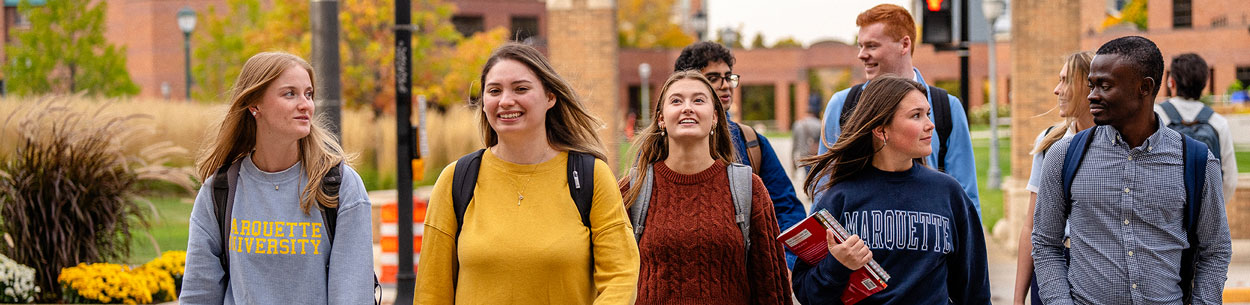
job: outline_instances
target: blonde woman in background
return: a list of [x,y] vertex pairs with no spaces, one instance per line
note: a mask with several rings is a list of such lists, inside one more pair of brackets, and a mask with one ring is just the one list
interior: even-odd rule
[[1031,304],[1038,305],[1042,304],[1037,293],[1038,286],[1033,270],[1032,245],[1031,240],[1035,207],[1044,157],[1051,145],[1063,138],[1070,138],[1078,132],[1094,126],[1093,116],[1089,111],[1089,101],[1087,97],[1090,91],[1087,83],[1092,57],[1092,52],[1084,51],[1071,54],[1065,58],[1065,63],[1059,73],[1059,81],[1053,92],[1057,97],[1057,106],[1051,110],[1058,110],[1059,114],[1064,120],[1048,128],[1039,134],[1031,152],[1034,156],[1029,179],[1026,188],[1030,194],[1027,216],[1020,234],[1018,246],[1017,271],[1013,304],[1024,305],[1026,295],[1030,295]]

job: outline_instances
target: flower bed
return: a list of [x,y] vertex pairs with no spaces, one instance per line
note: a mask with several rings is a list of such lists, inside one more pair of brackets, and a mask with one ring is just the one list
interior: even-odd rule
[[4,255],[0,255],[0,303],[29,303],[34,301],[35,295],[39,293],[40,289],[34,284],[35,278],[35,269],[22,265]]
[[128,266],[108,263],[80,264],[76,266],[63,269],[58,279],[62,293],[62,300],[68,303],[101,304],[119,303],[132,304],[146,304],[156,302],[166,302],[175,300],[179,291],[185,260],[185,251],[167,251],[160,257],[134,269]]

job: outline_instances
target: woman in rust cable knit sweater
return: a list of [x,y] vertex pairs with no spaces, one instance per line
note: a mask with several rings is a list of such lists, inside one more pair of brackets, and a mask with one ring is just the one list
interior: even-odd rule
[[[655,172],[644,231],[639,242],[641,262],[637,304],[791,304],[791,294],[782,247],[774,238],[779,234],[770,197],[761,179],[756,175],[751,176],[750,247],[746,247],[741,229],[736,222],[727,168],[734,157],[724,106],[718,103],[711,84],[699,72],[683,71],[670,76],[661,90],[654,123],[640,134],[634,146],[639,153],[636,166],[643,173],[648,166]],[[620,180],[627,208],[638,200],[640,190],[629,187],[643,183],[644,174]]]

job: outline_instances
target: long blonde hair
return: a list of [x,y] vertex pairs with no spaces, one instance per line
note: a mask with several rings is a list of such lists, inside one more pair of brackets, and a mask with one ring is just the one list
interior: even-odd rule
[[[584,104],[573,90],[571,85],[557,74],[546,58],[534,48],[526,45],[514,43],[507,43],[494,51],[481,70],[480,83],[484,84],[487,73],[498,63],[503,60],[514,60],[526,66],[538,77],[545,91],[555,97],[555,105],[546,112],[545,128],[548,144],[558,150],[584,152],[592,155],[601,160],[607,160],[605,146],[596,130],[604,127],[603,122],[589,113]],[[485,147],[492,147],[499,143],[498,135],[489,122],[483,111],[478,111],[479,125]],[[482,104],[480,99],[473,102],[478,108]]]
[[[633,150],[638,152],[634,167],[636,171],[644,171],[653,164],[665,160],[668,156],[668,145],[666,135],[662,134],[658,121],[650,124],[639,134],[635,138]],[[709,137],[710,154],[713,159],[727,163],[735,162],[737,154],[729,134],[728,120],[723,104],[716,100],[712,100],[717,121],[713,128],[714,134]],[[714,98],[716,91],[708,80],[699,72],[691,70],[677,72],[671,75],[660,90],[660,98],[652,118],[660,118],[666,103],[664,101],[671,86],[679,80],[697,80],[707,88],[710,97]],[[642,184],[645,177],[640,173],[634,175],[630,183],[631,187],[624,195],[624,202],[626,207],[631,206],[638,198],[641,187],[635,187]]]
[[[224,165],[239,161],[254,150],[256,145],[257,123],[254,117],[248,114],[248,108],[260,104],[263,100],[263,92],[288,68],[301,68],[307,71],[311,82],[315,84],[315,76],[312,66],[305,60],[295,55],[279,52],[263,52],[253,56],[244,64],[238,77],[230,92],[231,96],[230,104],[217,136],[205,150],[197,165],[197,173],[200,180],[205,181]],[[316,120],[310,127],[310,134],[298,140],[300,162],[307,179],[306,187],[300,193],[300,209],[307,215],[315,204],[330,208],[338,206],[338,195],[330,196],[322,191],[322,179],[330,169],[347,160],[335,136],[326,131],[323,120]]]
[[[859,102],[851,113],[836,142],[827,152],[801,160],[803,166],[812,166],[811,173],[805,181],[804,188],[809,197],[815,194],[831,188],[838,183],[848,180],[870,166],[875,154],[883,148],[875,148],[873,130],[879,127],[892,124],[895,113],[905,97],[913,91],[926,94],[925,87],[914,81],[891,74],[887,74],[873,79],[865,85]],[[829,180],[824,185],[818,185],[820,179],[827,176]],[[923,164],[924,157],[915,160]]]
[[[1080,116],[1075,114],[1081,111],[1088,111],[1089,102],[1087,98],[1090,90],[1083,82],[1087,79],[1093,54],[1087,51],[1082,51],[1068,55],[1065,59],[1065,65],[1067,72],[1065,76],[1069,84],[1066,89],[1069,96],[1064,112],[1069,114],[1062,122],[1056,123],[1030,153],[1035,155],[1047,150],[1052,145],[1064,136]],[[1048,113],[1058,110],[1058,105],[1047,112]]]

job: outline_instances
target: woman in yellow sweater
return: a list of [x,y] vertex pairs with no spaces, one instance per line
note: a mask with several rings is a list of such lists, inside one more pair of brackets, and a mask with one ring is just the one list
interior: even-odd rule
[[[638,249],[612,172],[605,162],[604,146],[594,128],[602,124],[589,114],[572,89],[537,50],[525,45],[506,44],[495,51],[483,67],[481,81],[483,87],[479,125],[487,148],[448,165],[438,177],[428,208],[417,278],[416,297],[419,304],[632,304],[635,297],[639,264]],[[582,157],[595,159],[579,172],[573,166]],[[589,207],[582,208],[573,197],[584,194]]]

